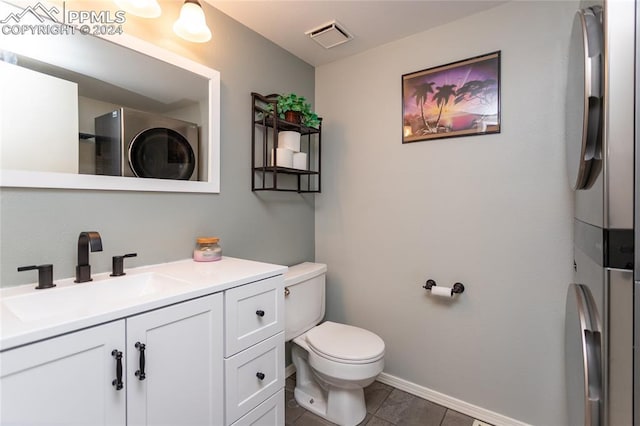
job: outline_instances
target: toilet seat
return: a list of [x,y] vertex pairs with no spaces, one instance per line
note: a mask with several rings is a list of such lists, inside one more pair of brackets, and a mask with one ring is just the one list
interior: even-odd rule
[[306,342],[309,348],[319,356],[336,362],[348,364],[363,364],[376,362],[384,356],[385,345],[383,340],[375,334],[367,330],[352,326],[327,321],[309,330],[306,334]]

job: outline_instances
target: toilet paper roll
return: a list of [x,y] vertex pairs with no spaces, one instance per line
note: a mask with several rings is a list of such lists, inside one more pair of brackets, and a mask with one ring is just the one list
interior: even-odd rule
[[307,153],[301,152],[297,152],[293,154],[293,167],[294,169],[307,170]]
[[446,297],[451,298],[452,296],[452,288],[448,287],[438,286],[434,286],[432,287],[431,288],[431,293],[436,296],[442,297]]
[[278,134],[278,148],[284,148],[289,149],[295,152],[300,152],[300,145],[301,133],[294,131],[280,131]]
[[[282,167],[293,168],[293,151],[289,149],[283,148],[277,148],[276,155],[277,166]],[[270,165],[274,167],[274,151],[272,148],[271,153],[271,160]]]

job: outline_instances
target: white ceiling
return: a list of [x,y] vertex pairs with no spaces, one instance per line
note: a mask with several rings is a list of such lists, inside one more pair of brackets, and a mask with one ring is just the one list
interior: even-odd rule
[[[316,66],[328,63],[426,30],[505,3],[508,0],[432,0],[410,1],[397,0],[387,1],[354,0],[350,1],[330,0],[269,0],[265,1],[237,0],[206,0],[211,5],[310,64]],[[309,38],[305,33],[336,19],[343,26],[354,36],[353,40],[327,50]]]

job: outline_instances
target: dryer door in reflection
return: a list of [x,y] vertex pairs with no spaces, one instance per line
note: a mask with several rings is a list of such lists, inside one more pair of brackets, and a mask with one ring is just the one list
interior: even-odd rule
[[186,180],[190,180],[196,169],[196,157],[190,144],[186,138],[174,130],[165,128],[152,128],[140,132],[132,141],[129,147],[128,159],[132,171],[137,177]]
[[601,426],[603,415],[602,358],[602,333],[596,305],[588,287],[581,284],[570,284],[568,289],[566,303],[565,334],[565,369],[566,375],[569,424],[577,426]]

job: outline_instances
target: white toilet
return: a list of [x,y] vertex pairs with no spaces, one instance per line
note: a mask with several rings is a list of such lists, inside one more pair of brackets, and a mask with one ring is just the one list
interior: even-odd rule
[[325,313],[325,276],[327,269],[326,265],[308,262],[290,267],[285,277],[285,340],[292,341],[292,359],[296,369],[295,400],[304,408],[330,421],[343,426],[353,426],[362,421],[366,415],[366,409],[363,388],[372,383],[383,370],[385,345],[383,340],[374,333],[360,328],[328,321],[318,325]]

